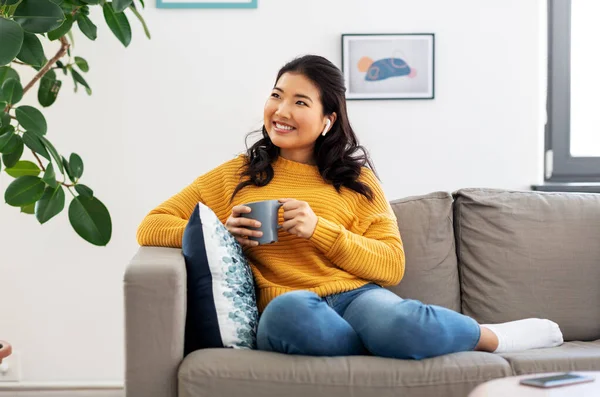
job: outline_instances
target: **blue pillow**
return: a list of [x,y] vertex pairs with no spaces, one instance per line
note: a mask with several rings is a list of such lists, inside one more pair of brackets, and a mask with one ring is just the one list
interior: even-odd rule
[[240,245],[220,221],[211,209],[200,202],[192,214],[184,232],[182,246],[187,272],[187,307],[184,350],[186,355],[198,349],[223,347],[252,349],[256,348],[256,333],[258,318],[254,282],[251,270]]

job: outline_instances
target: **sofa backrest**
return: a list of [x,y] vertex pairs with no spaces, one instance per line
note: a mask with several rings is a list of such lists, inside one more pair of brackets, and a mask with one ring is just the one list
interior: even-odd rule
[[565,340],[594,340],[600,338],[600,195],[593,194],[526,192],[486,189],[463,189],[454,193],[454,220],[461,285],[462,311],[482,323],[504,322],[528,317],[547,318],[559,323]]
[[453,227],[453,221],[452,196],[445,192],[437,192],[425,195],[409,197],[398,200],[392,201],[391,205],[395,213],[404,246],[406,261],[406,269],[404,277],[400,284],[389,289],[401,297],[409,299],[416,299],[428,304],[436,304],[457,311],[461,310],[459,281]]

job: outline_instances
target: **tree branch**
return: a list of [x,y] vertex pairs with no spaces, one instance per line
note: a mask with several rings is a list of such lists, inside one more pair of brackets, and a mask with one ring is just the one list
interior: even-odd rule
[[65,55],[70,45],[64,36],[59,39],[61,43],[61,47],[54,57],[50,59],[47,63],[34,77],[23,89],[23,95],[42,77],[46,74],[57,61]]
[[32,153],[38,162],[39,165],[43,172],[44,171],[45,173],[45,169],[46,170],[41,161],[41,160],[37,154],[32,149],[31,151]]
[[[61,46],[59,50],[47,63],[33,78],[23,89],[23,95],[30,89],[31,89],[36,82],[46,74],[57,61],[65,55],[70,45],[64,36],[59,39],[61,43]],[[8,104],[3,111],[6,113],[12,108],[12,104]]]

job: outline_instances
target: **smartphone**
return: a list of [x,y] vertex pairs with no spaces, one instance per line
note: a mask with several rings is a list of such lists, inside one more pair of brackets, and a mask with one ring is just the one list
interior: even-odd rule
[[596,379],[592,377],[568,373],[563,373],[561,374],[533,378],[529,378],[520,380],[520,384],[542,388],[549,388],[569,385],[581,383],[591,382]]

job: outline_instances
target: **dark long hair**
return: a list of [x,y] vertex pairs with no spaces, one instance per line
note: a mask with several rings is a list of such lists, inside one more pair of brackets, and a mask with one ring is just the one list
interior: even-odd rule
[[[319,89],[324,115],[337,114],[337,118],[332,127],[325,136],[319,135],[314,147],[314,156],[320,173],[324,180],[333,185],[338,192],[344,186],[361,194],[370,200],[375,197],[371,188],[358,180],[363,166],[375,171],[366,149],[360,145],[348,119],[345,97],[345,88],[343,75],[337,67],[325,58],[313,55],[307,55],[291,61],[281,68],[275,81],[275,85],[284,73],[298,73],[303,75],[314,83]],[[262,130],[252,132],[247,136],[246,140],[255,132],[262,132],[262,138],[247,149],[247,160],[242,169],[240,179],[248,178],[239,183],[233,193],[231,199],[243,188],[250,185],[265,186],[271,181],[274,175],[272,164],[279,156],[280,149],[272,143],[263,124]]]

